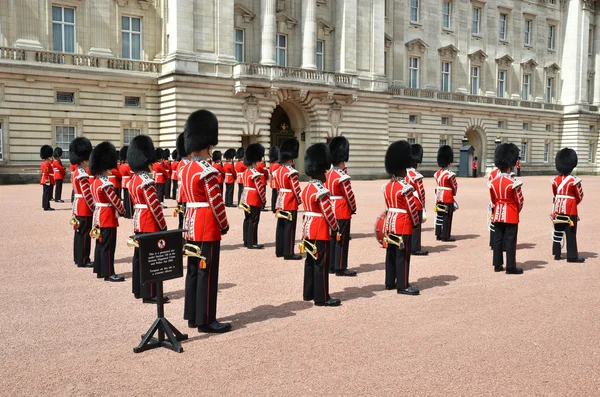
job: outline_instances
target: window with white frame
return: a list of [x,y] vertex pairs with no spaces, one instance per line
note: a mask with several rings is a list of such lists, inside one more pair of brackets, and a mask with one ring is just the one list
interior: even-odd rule
[[420,0],[410,0],[410,22],[414,22],[417,23],[419,22],[420,4]]
[[122,57],[126,59],[132,59],[139,60],[142,56],[142,22],[140,18],[126,16],[122,16]]
[[412,88],[419,88],[419,58],[415,57],[409,57],[409,87]]
[[126,107],[134,108],[138,108],[141,107],[141,98],[137,96],[125,96],[124,105]]
[[407,139],[408,143],[412,145],[417,143],[417,141],[415,137],[408,137]]
[[75,126],[56,126],[55,128],[56,136],[55,134],[56,147],[60,147],[63,151],[63,154],[61,158],[65,159],[69,159],[69,147],[70,143],[75,137]]
[[498,125],[497,123],[498,129],[504,129],[506,124],[504,120],[498,120]]
[[139,128],[124,128],[123,131],[123,144],[125,145],[129,145],[132,139],[136,136],[141,135],[141,129]]
[[53,49],[55,51],[71,53],[75,53],[75,9],[57,6],[52,6],[52,27]]
[[478,95],[479,93],[480,81],[480,67],[476,66],[473,66],[469,69],[471,69],[470,74],[471,89],[470,91],[471,95]]
[[3,148],[4,150],[3,143],[3,135],[2,124],[0,121],[0,161],[4,160],[3,157]]
[[287,36],[282,34],[276,34],[276,62],[278,66],[287,66]]
[[553,131],[553,127],[552,124],[546,124],[546,132],[551,132]]
[[523,122],[522,126],[523,130],[527,130],[526,131],[530,129],[530,124],[527,122]]
[[527,157],[528,145],[527,141],[523,141],[521,142],[520,153],[521,161],[522,163],[526,163],[527,161]]
[[451,79],[452,63],[450,62],[442,62],[441,67],[441,78],[442,76],[441,84],[441,90],[445,92],[451,92],[452,90],[451,83]]
[[472,12],[472,34],[479,35],[480,33],[480,29],[481,15],[482,9],[477,7],[473,7]]
[[504,98],[506,93],[506,78],[507,74],[506,70],[499,70],[498,72],[497,85],[497,97],[502,98]]
[[451,124],[449,116],[442,116],[441,119],[441,125],[448,126]]
[[591,141],[589,144],[588,157],[588,162],[593,163],[595,163],[596,153],[596,143],[595,141]]
[[321,71],[324,70],[324,42],[322,41],[317,41],[316,44],[316,64],[317,70]]
[[546,83],[545,102],[548,103],[552,103],[553,101],[554,77],[549,77],[546,79]]
[[447,138],[445,137],[443,137],[439,139],[439,147],[446,146],[447,144]]
[[556,34],[556,26],[549,23],[548,27],[547,48],[550,50],[555,50]]
[[418,115],[409,115],[409,123],[412,124],[417,124],[418,122]]
[[527,19],[526,18],[524,25],[524,44],[528,46],[532,45],[532,36],[533,24],[533,20]]
[[245,62],[245,29],[235,29],[234,46],[234,51],[235,57],[238,62]]
[[549,162],[550,144],[547,140],[546,142],[544,142],[543,161],[544,163],[548,163]]
[[549,0],[549,2],[551,5],[555,5],[556,4],[556,0]]
[[69,104],[74,104],[75,102],[75,93],[73,92],[61,91],[57,91],[56,94],[56,103]]
[[507,39],[508,18],[508,14],[500,14],[499,25],[499,40],[504,41],[508,40]]
[[444,0],[443,3],[443,28],[446,29],[451,29],[452,27],[452,1],[450,0]]
[[529,74],[524,74],[523,77],[522,98],[523,100],[528,101],[530,100],[531,90],[531,75]]

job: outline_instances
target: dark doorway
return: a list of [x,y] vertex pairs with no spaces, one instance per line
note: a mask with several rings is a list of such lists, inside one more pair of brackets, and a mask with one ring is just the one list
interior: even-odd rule
[[280,146],[281,142],[286,139],[295,137],[295,135],[291,125],[289,117],[285,111],[281,106],[277,106],[274,110],[270,122],[270,140],[271,146]]

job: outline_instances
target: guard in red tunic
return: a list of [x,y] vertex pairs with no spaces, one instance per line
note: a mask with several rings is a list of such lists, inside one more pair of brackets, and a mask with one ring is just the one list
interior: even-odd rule
[[272,190],[271,201],[271,209],[273,213],[276,213],[276,206],[278,193],[276,181],[276,173],[280,166],[278,161],[279,153],[279,148],[276,146],[272,146],[269,151],[269,162],[270,162],[268,171],[269,173],[270,186]]
[[[134,207],[133,225],[135,234],[141,234],[162,231],[167,229],[162,207],[158,199],[155,182],[151,174],[152,166],[156,160],[156,152],[151,138],[144,135],[138,135],[132,139],[127,153],[129,166],[134,173],[129,185],[130,196]],[[156,288],[155,283],[140,284],[140,276],[139,248],[135,247],[132,266],[132,291],[136,299],[143,299],[143,303],[156,303]]]
[[517,161],[516,164],[517,176],[521,176],[521,156],[519,156]]
[[[492,221],[494,214],[494,204],[490,201],[488,205],[488,229],[490,233],[489,245],[491,249],[493,249],[494,233],[494,226]],[[490,189],[492,181],[502,173],[498,168],[494,168],[491,172],[488,178],[488,184],[487,182],[488,189]]]
[[412,167],[407,169],[406,180],[414,189],[413,193],[417,210],[418,211],[419,221],[413,228],[413,230],[410,247],[411,255],[423,256],[428,255],[428,251],[422,250],[421,241],[422,224],[426,221],[426,213],[425,190],[423,180],[423,175],[418,172],[417,169],[418,165],[422,163],[423,153],[423,149],[421,145],[417,144],[411,144],[412,156]]
[[474,158],[471,165],[472,171],[472,177],[475,178],[477,177],[478,167],[478,159],[479,158],[475,157]]
[[118,168],[121,176],[121,182],[123,197],[123,203],[125,210],[124,218],[131,219],[133,212],[132,206],[129,193],[129,185],[132,175],[131,167],[129,165],[127,161],[128,145],[126,145],[121,148],[119,152],[119,156],[121,163]]
[[495,164],[502,172],[490,184],[490,197],[495,209],[493,218],[494,228],[493,263],[496,273],[505,270],[503,266],[503,251],[506,250],[506,274],[522,274],[524,270],[516,267],[516,249],[519,218],[519,214],[523,207],[522,183],[510,177],[510,173],[515,165],[518,158],[519,150],[516,145],[509,143],[503,143],[496,148],[495,155]]
[[69,144],[69,156],[70,164],[76,166],[71,176],[74,195],[73,193],[72,207],[74,219],[73,226],[75,230],[74,235],[74,262],[79,267],[94,267],[90,260],[91,242],[90,231],[92,227],[92,217],[95,205],[90,183],[89,176],[86,170],[92,149],[91,141],[84,137],[77,137]]
[[185,236],[189,244],[198,246],[204,259],[189,256],[185,292],[184,318],[190,327],[198,327],[199,332],[212,332],[221,333],[231,330],[231,324],[217,322],[216,317],[220,248],[221,236],[229,230],[226,211],[221,192],[218,186],[218,171],[205,160],[210,159],[210,152],[214,146],[218,144],[218,121],[214,114],[206,110],[200,110],[191,114],[187,120],[184,132],[185,142],[185,150],[191,157],[191,161],[183,167],[180,177],[181,186],[187,202],[184,225],[188,231]]
[[331,252],[330,243],[330,234],[337,235],[339,228],[331,203],[330,193],[325,187],[326,172],[331,166],[331,157],[328,146],[322,142],[309,147],[305,154],[305,173],[312,178],[302,192],[302,199],[305,210],[304,223],[302,229],[302,247],[307,254],[305,262],[303,297],[305,301],[314,300],[315,306],[340,306],[340,300],[333,298],[329,295],[329,256]]
[[54,196],[55,202],[64,203],[64,200],[62,200],[62,192],[63,182],[66,175],[66,168],[63,166],[61,158],[63,152],[62,148],[58,147],[54,150],[53,157],[54,157],[53,164],[53,171],[55,183],[55,192]]
[[175,148],[172,153],[173,162],[171,164],[171,178],[172,192],[170,193],[170,197],[176,201],[178,186],[178,173],[177,173],[180,160],[180,157],[178,156],[178,152]]
[[41,172],[41,176],[40,183],[43,187],[42,204],[42,208],[46,211],[53,211],[54,209],[50,207],[50,201],[52,193],[52,189],[54,184],[54,175],[52,161],[53,150],[51,146],[47,145],[43,145],[40,149],[40,157],[42,160],[40,167]]
[[398,141],[393,143],[388,147],[385,158],[385,165],[386,171],[392,179],[383,186],[383,193],[387,211],[384,226],[385,235],[383,245],[386,249],[385,276],[385,288],[389,290],[396,289],[398,294],[419,295],[419,290],[411,286],[409,282],[410,262],[410,250],[413,227],[418,224],[419,218],[414,188],[406,180],[406,169],[412,165],[412,152],[411,145],[406,141]]
[[114,187],[108,177],[117,164],[117,153],[115,147],[109,142],[102,142],[92,150],[89,163],[90,172],[95,176],[92,186],[92,192],[95,202],[95,207],[93,215],[91,233],[96,236],[96,241],[94,263],[94,271],[99,279],[103,277],[105,281],[120,282],[125,280],[123,276],[115,274],[114,263],[115,251],[117,238],[118,216],[124,214],[125,210],[121,201],[117,196]]
[[[176,140],[176,148],[178,155],[179,162],[176,172],[178,176],[178,180],[181,181],[182,176],[181,174],[183,169],[190,161],[189,157],[185,149],[185,145],[184,134],[180,133]],[[176,193],[175,199],[177,203],[176,213],[178,214],[178,228],[182,230],[183,226],[184,218],[187,200],[186,200],[184,192],[180,183],[178,189]]]
[[453,162],[453,151],[450,146],[446,145],[439,148],[437,158],[437,163],[440,168],[434,175],[437,185],[435,189],[436,199],[436,204],[435,208],[436,212],[435,232],[437,240],[451,242],[456,240],[451,237],[452,222],[456,204],[454,197],[456,195],[458,186],[455,173],[448,168]]
[[561,252],[561,243],[566,236],[567,256],[567,262],[571,262],[580,263],[586,260],[578,256],[577,240],[578,206],[583,198],[582,180],[570,174],[577,165],[578,161],[577,153],[572,149],[568,148],[564,148],[557,153],[555,160],[556,168],[559,173],[552,181],[552,188],[554,204],[551,216],[554,224],[553,243],[553,251],[554,259],[558,260],[562,259]]
[[334,273],[338,276],[357,276],[356,271],[348,270],[348,257],[349,241],[352,215],[356,213],[356,203],[354,194],[352,189],[350,176],[344,171],[345,167],[345,163],[349,160],[349,141],[343,136],[333,138],[329,145],[329,149],[331,154],[332,168],[327,171],[325,186],[331,193],[330,198],[339,227],[339,234],[332,234],[330,241],[329,272]]
[[222,152],[220,151],[214,151],[212,154],[212,158],[213,162],[212,166],[219,171],[218,178],[218,182],[220,190],[221,188],[221,192],[223,195],[223,186],[225,177],[225,173],[224,168],[222,164]]
[[298,172],[294,167],[294,160],[298,157],[299,143],[295,138],[283,140],[280,146],[279,151],[279,162],[281,166],[277,171],[276,176],[276,183],[279,191],[276,206],[277,210],[276,214],[277,218],[276,239],[276,257],[282,257],[287,260],[301,260],[302,256],[294,253],[295,238],[296,234],[297,214],[299,206],[302,202],[301,197],[302,190],[301,190],[298,178]]
[[165,187],[165,183],[167,172],[162,163],[162,159],[163,153],[162,149],[158,148],[155,150],[157,161],[152,165],[153,174],[153,178],[156,182],[158,197],[161,204],[165,209],[167,207],[164,205]]
[[171,199],[171,180],[172,168],[172,164],[170,160],[171,154],[170,149],[167,148],[162,150],[163,157],[162,164],[166,171],[165,180],[165,198]]
[[233,204],[234,186],[237,178],[237,174],[233,163],[233,159],[236,153],[235,149],[229,149],[225,151],[223,156],[226,160],[223,166],[225,175],[224,184],[225,182],[225,203],[226,207],[235,207],[234,202]]
[[258,244],[258,227],[260,220],[260,214],[266,203],[266,187],[263,183],[263,174],[257,170],[257,164],[264,155],[265,148],[259,143],[249,144],[245,152],[244,163],[247,167],[242,176],[242,180],[244,185],[244,189],[242,194],[240,207],[244,210],[245,217],[243,225],[243,238],[244,246],[250,249],[263,249],[264,245]]
[[237,149],[236,155],[237,161],[235,165],[236,179],[238,186],[238,207],[241,202],[241,197],[244,187],[242,178],[243,172],[247,169],[243,162],[245,151],[244,147]]
[[[263,175],[261,175],[261,180],[266,192],[266,189],[269,178],[269,170],[264,162],[262,157],[258,163],[257,161],[256,170]],[[262,207],[262,211],[267,211],[266,206],[266,205]]]

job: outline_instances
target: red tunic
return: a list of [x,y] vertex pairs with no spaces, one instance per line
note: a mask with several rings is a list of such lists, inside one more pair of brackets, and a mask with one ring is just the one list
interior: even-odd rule
[[244,188],[241,198],[242,202],[248,205],[256,207],[263,207],[266,202],[266,190],[262,180],[263,176],[257,169],[251,168],[247,168],[243,173],[242,177]]
[[501,174],[501,173],[500,169],[496,168],[493,170],[492,170],[488,178],[488,183],[490,183],[497,177]]
[[267,183],[269,176],[269,172],[264,162],[261,161],[257,163],[257,165],[256,170],[262,174],[261,181],[262,179],[263,186],[267,187]]
[[44,159],[46,160],[43,160],[40,166],[41,174],[40,184],[43,185],[54,185],[54,174],[52,162],[51,160]]
[[223,167],[224,169],[225,177],[225,181],[224,179],[225,184],[232,184],[236,182],[236,178],[237,174],[234,165],[230,162],[225,162]]
[[387,210],[384,225],[384,230],[386,234],[404,235],[408,235],[412,234],[413,226],[418,225],[419,219],[417,205],[417,200],[414,195],[415,190],[413,186],[401,178],[394,178],[384,185],[382,189]]
[[477,161],[473,161],[472,164],[472,168],[473,170],[477,170]]
[[326,182],[325,186],[331,193],[330,199],[332,203],[336,218],[343,220],[351,219],[352,214],[356,212],[356,203],[354,194],[351,185],[351,178],[341,168],[333,167],[326,174]]
[[172,166],[171,175],[171,179],[174,180],[178,180],[178,175],[179,161],[173,161]]
[[581,182],[581,179],[570,175],[559,175],[552,179],[552,190],[554,198],[553,215],[559,214],[577,216],[578,214],[578,204],[583,200],[583,191]]
[[[187,158],[183,158],[178,164],[178,167],[176,172],[178,176],[178,180],[182,181],[182,172],[183,168],[191,161]],[[187,202],[184,192],[180,184],[179,183],[178,188],[176,194],[176,201],[179,203]]]
[[436,202],[445,203],[454,203],[454,197],[456,194],[458,185],[456,179],[455,173],[453,171],[446,169],[439,169],[434,175],[437,183],[436,192]]
[[160,231],[166,229],[167,225],[164,217],[162,207],[158,199],[156,184],[149,172],[136,172],[131,179],[129,192],[131,200],[134,205],[135,212],[133,217],[134,229],[134,233],[143,232],[147,233]]
[[109,180],[113,185],[115,189],[122,187],[121,186],[121,181],[122,177],[118,167],[117,168],[113,168],[111,171],[112,175],[107,176]]
[[247,168],[247,166],[242,162],[244,161],[237,161],[235,165],[235,171],[237,176],[236,181],[238,184],[242,184],[243,183],[242,179],[242,175],[243,173]]
[[162,160],[162,164],[164,169],[166,170],[165,179],[170,179],[172,169],[170,161],[166,160]]
[[415,168],[407,168],[407,174],[405,179],[414,189],[413,194],[415,198],[415,202],[417,210],[421,211],[425,206],[425,190],[423,180],[423,175],[418,172]]
[[315,180],[311,180],[301,193],[305,209],[306,210],[302,230],[302,238],[310,240],[314,240],[329,241],[331,232],[339,229],[338,223],[330,201],[330,193],[323,185],[320,181]]
[[188,240],[198,242],[208,242],[221,240],[221,234],[228,226],[226,211],[221,192],[218,185],[217,178],[218,171],[200,158],[195,158],[183,167],[180,177],[180,185],[187,200],[187,204],[183,227],[188,230],[185,237]]
[[129,189],[129,185],[131,178],[133,174],[130,167],[127,163],[122,163],[124,164],[119,165],[119,172],[121,176],[121,186],[125,189]]
[[519,214],[523,207],[524,200],[521,187],[523,182],[514,180],[507,173],[502,173],[490,182],[490,195],[492,203],[494,207],[494,213],[492,222],[496,222],[512,224],[519,224]]
[[70,164],[69,167],[71,172],[73,172],[77,169],[77,165],[75,164]]
[[153,173],[153,179],[155,179],[156,183],[159,184],[164,184],[166,180],[167,172],[167,171],[161,163],[162,162],[155,162],[152,167]]
[[302,204],[302,200],[301,196],[302,192],[298,179],[298,171],[289,165],[283,165],[276,171],[276,181],[279,192],[275,209],[289,211],[298,210],[299,204]]
[[219,171],[218,178],[218,183],[221,184],[224,182],[225,177],[225,173],[223,165],[220,163],[215,162],[213,165],[213,167]]
[[271,163],[268,170],[269,172],[270,183],[270,187],[273,189],[277,189],[276,177],[276,173],[277,171],[281,166],[279,163],[275,162]]
[[519,169],[521,168],[521,161],[519,160],[517,160],[516,164],[516,168]]
[[118,218],[118,214],[124,214],[125,210],[121,200],[119,200],[115,192],[114,187],[106,175],[97,175],[94,179],[92,187],[92,192],[95,202],[95,207],[93,215],[93,226],[102,228],[115,227],[119,227]]
[[94,198],[92,194],[89,176],[84,168],[80,166],[76,168],[71,177],[74,193],[74,200],[72,204],[73,211],[73,215],[83,217],[89,217],[93,215],[94,207]]
[[62,164],[61,160],[56,158],[53,162],[53,169],[54,179],[57,180],[64,180],[64,178],[66,174],[66,169]]

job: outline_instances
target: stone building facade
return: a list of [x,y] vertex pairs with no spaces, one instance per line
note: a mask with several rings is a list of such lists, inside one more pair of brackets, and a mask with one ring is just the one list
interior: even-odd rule
[[351,141],[351,172],[358,177],[383,176],[383,156],[389,143],[402,138],[423,144],[425,151],[424,171],[434,171],[437,148],[444,143],[453,146],[457,160],[461,146],[472,145],[482,172],[491,169],[495,144],[512,141],[521,148],[525,172],[552,172],[554,152],[566,144],[579,152],[579,172],[598,173],[600,82],[600,16],[593,1],[567,0],[141,0],[0,0],[0,180],[36,169],[39,146],[46,143],[66,149],[73,136],[87,135],[94,144],[110,139],[118,148],[139,133],[148,134],[163,147],[173,148],[176,135],[182,131],[188,113],[203,107],[216,113],[220,122],[220,150],[261,141],[267,148],[292,135],[300,140],[302,148],[343,134]]

